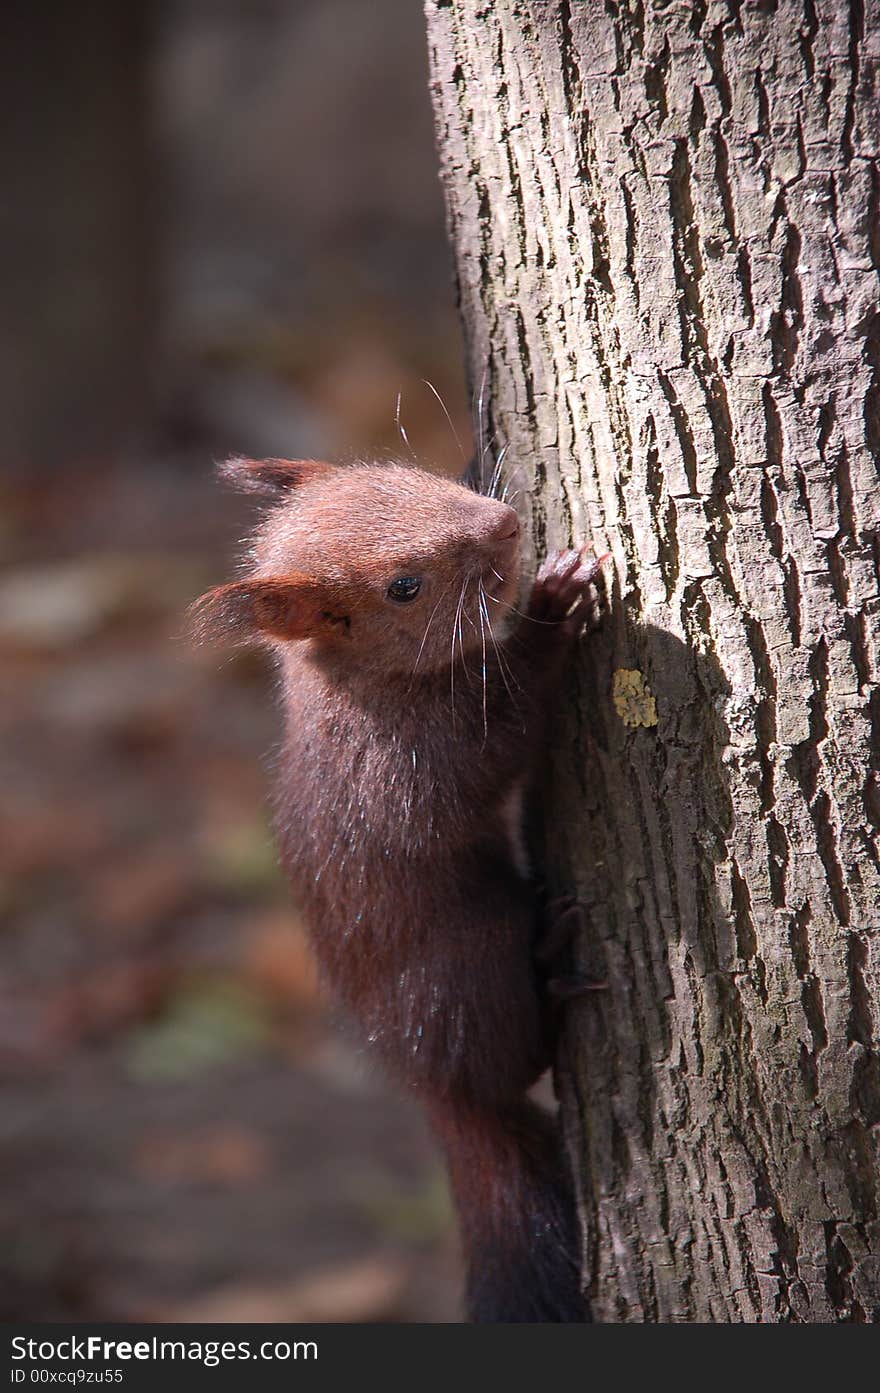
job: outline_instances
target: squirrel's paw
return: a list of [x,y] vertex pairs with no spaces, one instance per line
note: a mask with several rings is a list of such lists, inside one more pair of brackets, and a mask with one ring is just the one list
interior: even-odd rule
[[597,558],[584,548],[578,550],[565,550],[550,556],[542,564],[533,585],[529,607],[529,616],[539,622],[563,624],[574,633],[583,626],[593,628],[600,622],[607,604],[605,585],[601,569],[606,557]]
[[581,997],[589,993],[607,990],[607,981],[580,971],[572,971],[570,961],[572,941],[583,930],[585,919],[585,906],[573,896],[564,896],[548,902],[545,907],[542,926],[535,946],[534,955],[540,973],[544,979],[544,988],[550,998],[560,1001]]

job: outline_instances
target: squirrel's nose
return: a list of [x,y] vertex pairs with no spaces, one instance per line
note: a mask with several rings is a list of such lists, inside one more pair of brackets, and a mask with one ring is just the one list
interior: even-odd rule
[[520,532],[520,521],[513,509],[507,509],[508,515],[501,520],[494,530],[494,540],[498,542],[512,541],[518,537]]

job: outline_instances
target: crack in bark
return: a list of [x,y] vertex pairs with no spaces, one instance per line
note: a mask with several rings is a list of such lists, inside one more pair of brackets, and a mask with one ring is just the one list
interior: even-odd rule
[[781,284],[779,309],[771,318],[770,332],[773,349],[773,367],[775,376],[787,379],[790,375],[798,352],[800,328],[803,314],[803,302],[798,270],[798,265],[801,249],[801,237],[797,228],[786,219],[785,239],[781,257]]
[[849,24],[848,64],[850,76],[846,99],[845,115],[841,137],[841,147],[845,165],[849,167],[854,157],[855,152],[853,137],[855,122],[855,107],[861,68],[861,47],[864,37],[865,9],[863,0],[849,0],[848,10]]

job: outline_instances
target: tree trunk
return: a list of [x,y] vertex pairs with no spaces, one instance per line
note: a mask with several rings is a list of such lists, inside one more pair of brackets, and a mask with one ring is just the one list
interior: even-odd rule
[[603,637],[585,642],[559,724],[548,785],[547,860],[552,884],[578,893],[587,909],[579,960],[610,987],[571,1007],[560,1071],[564,1113],[583,1204],[585,1285],[598,1321],[866,1321],[880,1317],[880,1233],[877,1162],[880,1127],[880,902],[877,667],[880,344],[877,267],[880,250],[880,15],[875,1],[715,0],[688,5],[636,0],[427,0],[429,44],[441,160],[473,384],[486,380],[487,432],[509,443],[539,551],[584,538],[612,556],[613,612]]
[[0,51],[0,90],[3,100],[0,147],[4,181],[0,214],[0,277],[3,310],[0,325],[0,411],[3,465],[19,474],[64,470],[74,460],[113,451],[146,424],[154,401],[157,280],[149,83],[151,33],[150,0],[91,0],[86,4],[41,0],[37,3],[4,5]]

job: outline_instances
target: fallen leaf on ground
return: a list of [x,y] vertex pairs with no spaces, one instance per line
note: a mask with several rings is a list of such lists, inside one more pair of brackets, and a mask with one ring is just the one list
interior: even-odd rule
[[253,928],[244,943],[242,951],[242,971],[246,978],[260,991],[286,1004],[314,1005],[320,997],[317,966],[304,931],[292,909],[266,913]]
[[230,1124],[201,1130],[192,1134],[147,1136],[135,1148],[134,1165],[138,1172],[152,1180],[174,1184],[206,1182],[234,1185],[253,1182],[266,1176],[272,1168],[271,1148],[265,1136],[251,1129]]
[[410,1265],[402,1258],[395,1256],[375,1256],[337,1266],[319,1269],[308,1277],[281,1285],[230,1285],[158,1314],[155,1318],[164,1321],[195,1323],[295,1323],[299,1322],[356,1323],[382,1322],[398,1318],[402,1314],[403,1296],[410,1280]]
[[153,555],[124,556],[107,553],[11,570],[0,579],[0,639],[32,649],[73,644],[101,630],[114,617],[134,611],[156,613],[178,608],[193,591],[193,566],[177,557]]

